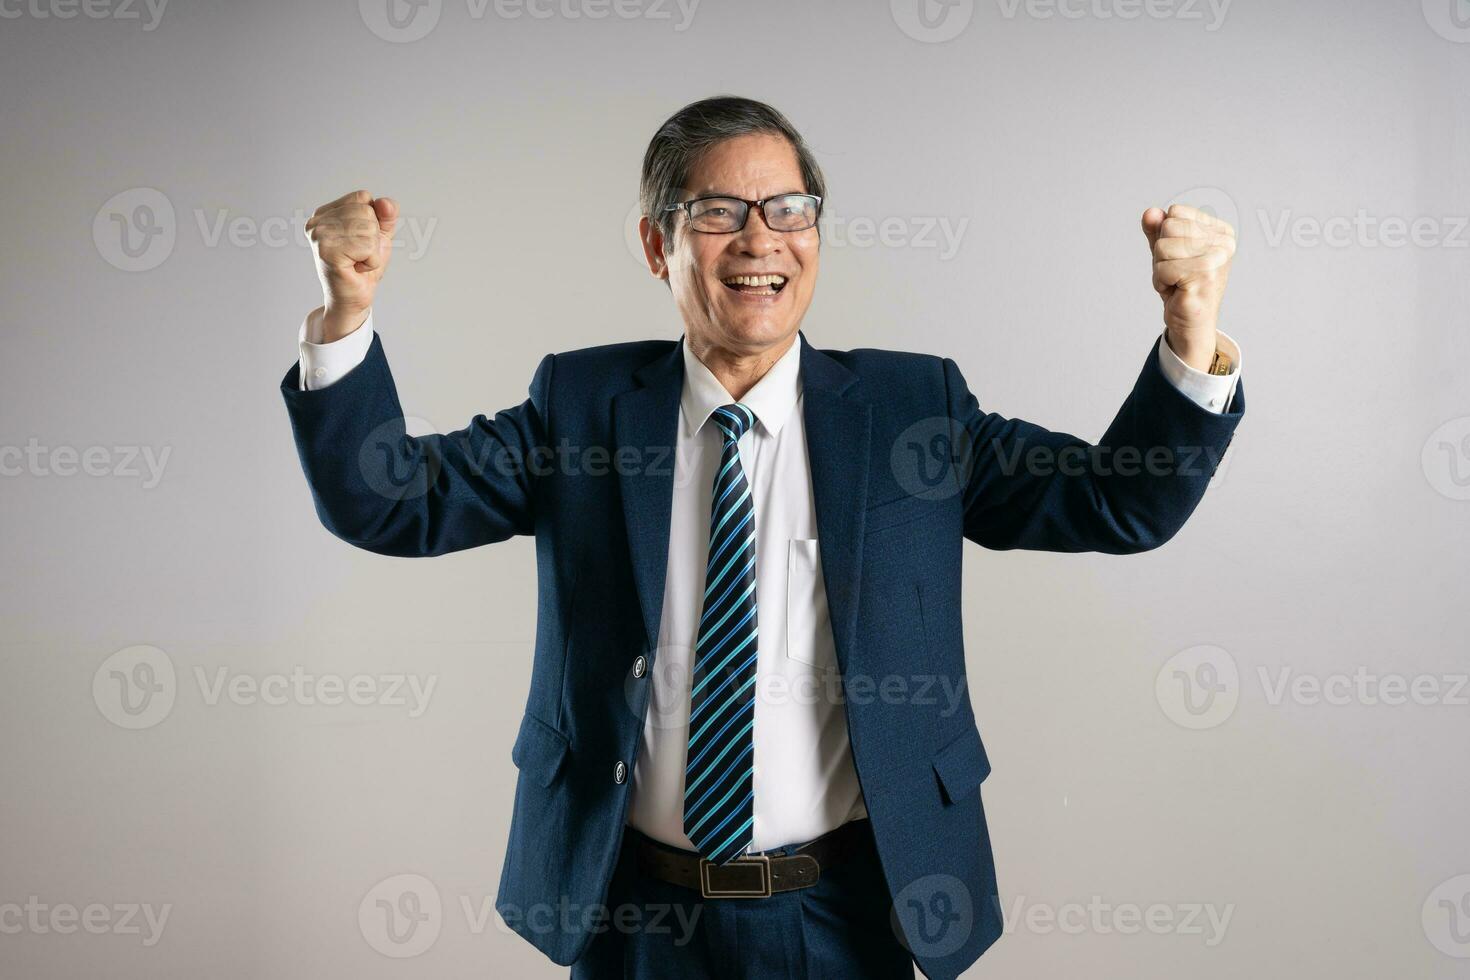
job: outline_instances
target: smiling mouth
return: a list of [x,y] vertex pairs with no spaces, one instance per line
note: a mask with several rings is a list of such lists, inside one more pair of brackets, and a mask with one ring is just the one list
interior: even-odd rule
[[721,280],[722,284],[727,288],[737,292],[748,294],[773,296],[782,291],[788,281],[786,277],[777,274],[750,276],[732,276]]

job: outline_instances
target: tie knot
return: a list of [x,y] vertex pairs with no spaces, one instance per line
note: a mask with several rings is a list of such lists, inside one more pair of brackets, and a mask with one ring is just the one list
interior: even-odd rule
[[722,433],[726,444],[735,442],[753,426],[755,418],[754,413],[747,407],[740,403],[734,403],[715,409],[713,416]]

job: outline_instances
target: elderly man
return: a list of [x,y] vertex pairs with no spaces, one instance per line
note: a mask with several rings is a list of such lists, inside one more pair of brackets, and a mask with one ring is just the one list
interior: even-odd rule
[[1097,445],[981,409],[953,359],[883,350],[816,350],[800,329],[818,281],[824,177],[798,131],[769,105],[723,96],[689,104],[659,126],[642,161],[640,234],[650,273],[666,283],[686,328],[680,340],[639,340],[544,356],[524,402],[452,433],[410,438],[370,307],[390,259],[397,204],[358,190],[318,209],[308,224],[326,300],[303,324],[299,356],[281,386],[320,520],[340,539],[385,556],[430,556],[534,534],[540,595],[531,688],[511,755],[520,773],[496,908],[507,923],[575,977],[839,977],[958,976],[1003,931],[980,785],[991,770],[967,693],[961,622],[962,540],[991,548],[1138,553],[1168,542],[1198,504],[1244,410],[1237,348],[1216,327],[1235,242],[1228,224],[1184,205],[1142,214],[1165,325],[1117,414]]

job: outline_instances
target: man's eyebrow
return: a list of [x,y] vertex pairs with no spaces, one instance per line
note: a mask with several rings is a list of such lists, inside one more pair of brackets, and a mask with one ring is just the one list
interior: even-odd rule
[[[745,200],[740,195],[721,189],[706,189],[695,193],[691,199],[697,199],[709,197],[724,197]],[[766,199],[792,194],[806,194],[810,193],[802,189],[778,191],[765,196]]]

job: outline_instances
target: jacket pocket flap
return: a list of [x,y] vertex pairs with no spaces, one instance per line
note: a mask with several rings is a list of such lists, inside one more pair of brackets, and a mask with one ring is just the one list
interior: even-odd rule
[[569,750],[569,742],[561,732],[530,714],[525,714],[511,752],[512,760],[521,771],[535,780],[543,787],[550,786],[556,777]]
[[954,803],[976,789],[990,773],[991,766],[978,731],[973,725],[968,725],[961,734],[935,753],[932,764],[941,785],[945,802]]

